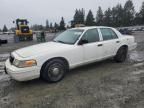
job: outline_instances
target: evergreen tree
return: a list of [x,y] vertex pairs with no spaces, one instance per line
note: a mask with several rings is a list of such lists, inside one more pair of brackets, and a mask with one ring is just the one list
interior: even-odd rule
[[134,25],[139,25],[144,24],[144,22],[142,20],[142,15],[139,13],[141,12],[135,14],[134,22]]
[[104,24],[102,25],[108,26],[112,26],[112,12],[110,8],[109,8],[105,11],[104,16],[104,20],[103,18],[104,22],[103,21]]
[[86,20],[85,24],[87,25],[85,26],[94,26],[95,25],[94,18],[93,14],[91,10],[89,10]]
[[124,10],[121,4],[119,4],[116,6],[117,10],[117,26],[121,27],[122,25],[123,27],[124,23],[123,19],[125,15],[124,14]]
[[46,20],[46,29],[49,29],[49,22],[50,21]]
[[138,16],[141,23],[144,24],[144,3],[143,1],[142,6],[140,10],[139,16]]
[[59,30],[65,30],[66,29],[65,26],[64,18],[62,16],[60,23]]
[[99,6],[96,17],[96,24],[99,25],[103,25],[103,16],[104,18],[103,12],[101,7]]
[[123,12],[123,6],[122,8],[121,4],[116,5],[118,6],[112,8],[112,26],[116,27],[125,25],[122,23],[124,23],[123,18],[124,12],[123,14],[124,10]]
[[54,28],[57,29],[59,28],[59,26],[55,21]]
[[123,18],[124,22],[124,26],[128,26],[133,25],[135,12],[134,6],[132,0],[128,0],[125,4],[124,7],[124,20]]
[[117,11],[116,7],[113,7],[112,10],[112,26],[115,27],[117,22]]
[[7,29],[6,25],[4,25],[3,30],[3,32],[8,32],[8,27]]
[[50,29],[53,29],[53,25],[54,24],[50,23]]
[[38,25],[38,30],[44,30],[44,26],[42,25]]
[[85,12],[83,8],[80,10],[79,11],[79,18],[80,16],[79,20],[80,24],[84,24],[85,22]]
[[71,24],[72,28],[73,27],[77,24],[84,24],[85,20],[85,10],[83,8],[78,10],[77,8],[74,15],[73,20]]
[[74,25],[79,23],[79,13],[77,9],[76,9],[74,17],[73,24],[71,25],[75,26]]

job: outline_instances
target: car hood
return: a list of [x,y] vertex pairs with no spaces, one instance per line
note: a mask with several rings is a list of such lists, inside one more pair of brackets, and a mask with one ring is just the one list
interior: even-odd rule
[[16,50],[15,53],[17,53],[19,56],[24,58],[34,56],[41,54],[46,54],[51,53],[58,52],[71,46],[71,45],[59,43],[53,42],[48,42],[46,43],[40,44],[27,47]]

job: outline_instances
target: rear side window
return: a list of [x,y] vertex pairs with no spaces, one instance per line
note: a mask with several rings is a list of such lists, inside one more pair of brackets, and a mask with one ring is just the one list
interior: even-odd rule
[[89,29],[91,30],[87,30],[85,34],[84,34],[82,38],[83,40],[87,40],[88,42],[89,43],[96,42],[100,40],[99,38],[99,34],[97,29]]
[[118,37],[115,32],[111,29],[107,28],[102,28],[100,29],[102,34],[103,40],[106,40],[117,39]]

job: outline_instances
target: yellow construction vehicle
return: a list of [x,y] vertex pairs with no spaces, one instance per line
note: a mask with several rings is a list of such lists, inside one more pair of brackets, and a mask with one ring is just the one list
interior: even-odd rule
[[[33,31],[31,30],[30,29],[28,25],[29,22],[25,19],[17,19],[16,21],[16,25],[15,36],[15,40],[20,41],[29,41],[33,40]],[[15,23],[14,21],[13,23]]]

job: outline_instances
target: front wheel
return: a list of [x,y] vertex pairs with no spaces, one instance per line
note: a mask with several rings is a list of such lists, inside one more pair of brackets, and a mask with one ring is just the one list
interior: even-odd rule
[[63,76],[64,77],[67,70],[66,64],[61,60],[57,59],[53,59],[55,60],[52,60],[45,64],[45,65],[42,70],[41,75],[41,77],[45,80],[49,82],[53,82],[52,83],[60,81],[62,78],[63,80]]
[[125,61],[127,57],[128,49],[127,47],[121,47],[118,51],[115,57],[114,58],[116,62],[124,62]]

